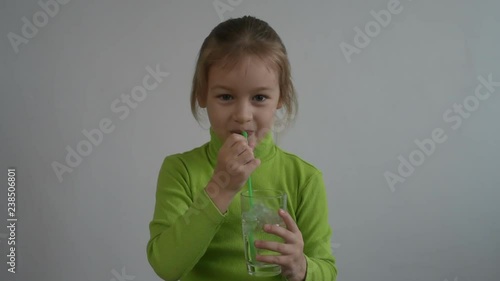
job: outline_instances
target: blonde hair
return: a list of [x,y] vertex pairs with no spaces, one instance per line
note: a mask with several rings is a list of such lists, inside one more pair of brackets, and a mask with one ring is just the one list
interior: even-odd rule
[[251,16],[244,16],[244,17],[226,20],[215,27],[205,39],[199,52],[192,84],[191,97],[190,101],[192,114],[197,121],[200,122],[199,105],[197,101],[197,97],[207,95],[208,73],[212,65],[222,63],[222,67],[232,67],[236,65],[240,59],[246,56],[253,55],[271,64],[278,73],[278,78],[280,90],[280,99],[284,112],[284,118],[275,120],[275,129],[278,125],[281,129],[288,127],[293,120],[298,110],[298,103],[295,89],[292,82],[290,65],[285,47],[280,38],[273,28],[266,22]]

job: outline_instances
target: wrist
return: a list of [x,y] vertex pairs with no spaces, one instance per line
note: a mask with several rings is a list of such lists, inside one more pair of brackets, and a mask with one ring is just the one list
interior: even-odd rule
[[220,212],[224,214],[227,210],[229,206],[236,194],[234,191],[227,189],[222,188],[213,181],[211,180],[204,189],[215,205],[216,205]]
[[304,281],[306,280],[307,272],[307,260],[305,256],[305,254],[302,255],[303,258],[302,269],[300,273],[300,277],[299,279],[300,281]]

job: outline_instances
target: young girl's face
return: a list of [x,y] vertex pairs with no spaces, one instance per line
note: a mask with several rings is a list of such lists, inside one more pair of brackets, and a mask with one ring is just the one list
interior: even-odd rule
[[222,68],[217,65],[211,67],[208,74],[207,92],[205,97],[201,96],[197,98],[201,108],[206,107],[210,123],[212,128],[216,134],[223,142],[233,133],[241,133],[243,130],[248,132],[249,142],[253,147],[256,141],[256,136],[262,136],[262,132],[268,132],[272,127],[276,110],[281,108],[281,102],[279,101],[280,91],[278,80],[278,76],[275,70],[262,60],[254,56],[247,56],[239,61],[233,69],[229,68]]

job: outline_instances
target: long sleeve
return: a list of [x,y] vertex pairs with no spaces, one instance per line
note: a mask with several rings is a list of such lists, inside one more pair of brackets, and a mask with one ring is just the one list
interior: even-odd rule
[[[192,189],[188,169],[181,159],[174,155],[165,158],[159,173],[157,185],[154,216],[149,225],[150,231],[150,239],[147,246],[147,256],[150,264],[158,276],[165,280],[178,280],[187,274],[197,263],[206,251],[211,241],[224,221],[225,217],[217,208],[202,187]],[[190,190],[200,190],[194,192]]]
[[311,177],[304,187],[299,190],[299,201],[296,215],[297,217],[297,224],[302,234],[304,241],[304,253],[306,257],[307,265],[307,269],[305,281],[336,281],[337,271],[335,264],[335,259],[332,254],[331,245],[331,238],[332,232],[328,220],[328,210],[325,187],[321,171],[319,171]]

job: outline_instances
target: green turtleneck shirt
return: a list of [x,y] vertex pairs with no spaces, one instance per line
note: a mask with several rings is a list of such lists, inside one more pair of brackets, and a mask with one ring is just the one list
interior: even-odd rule
[[[147,255],[149,263],[158,276],[165,280],[206,281],[286,280],[283,276],[265,277],[255,277],[248,275],[244,254],[239,193],[235,196],[226,213],[222,214],[204,189],[212,177],[222,142],[210,128],[210,141],[203,145],[187,152],[167,156],[164,160],[159,172],[153,218],[149,225],[150,239],[147,245]],[[297,224],[302,234],[304,242],[304,253],[307,264],[306,281],[328,281],[336,279],[337,272],[330,241],[332,232],[329,225],[326,192],[321,171],[297,156],[284,151],[275,145],[272,135],[270,132],[254,150],[255,157],[260,159],[261,163],[252,174],[253,188],[278,189],[288,194],[287,210]],[[245,185],[240,192],[248,189]]]

